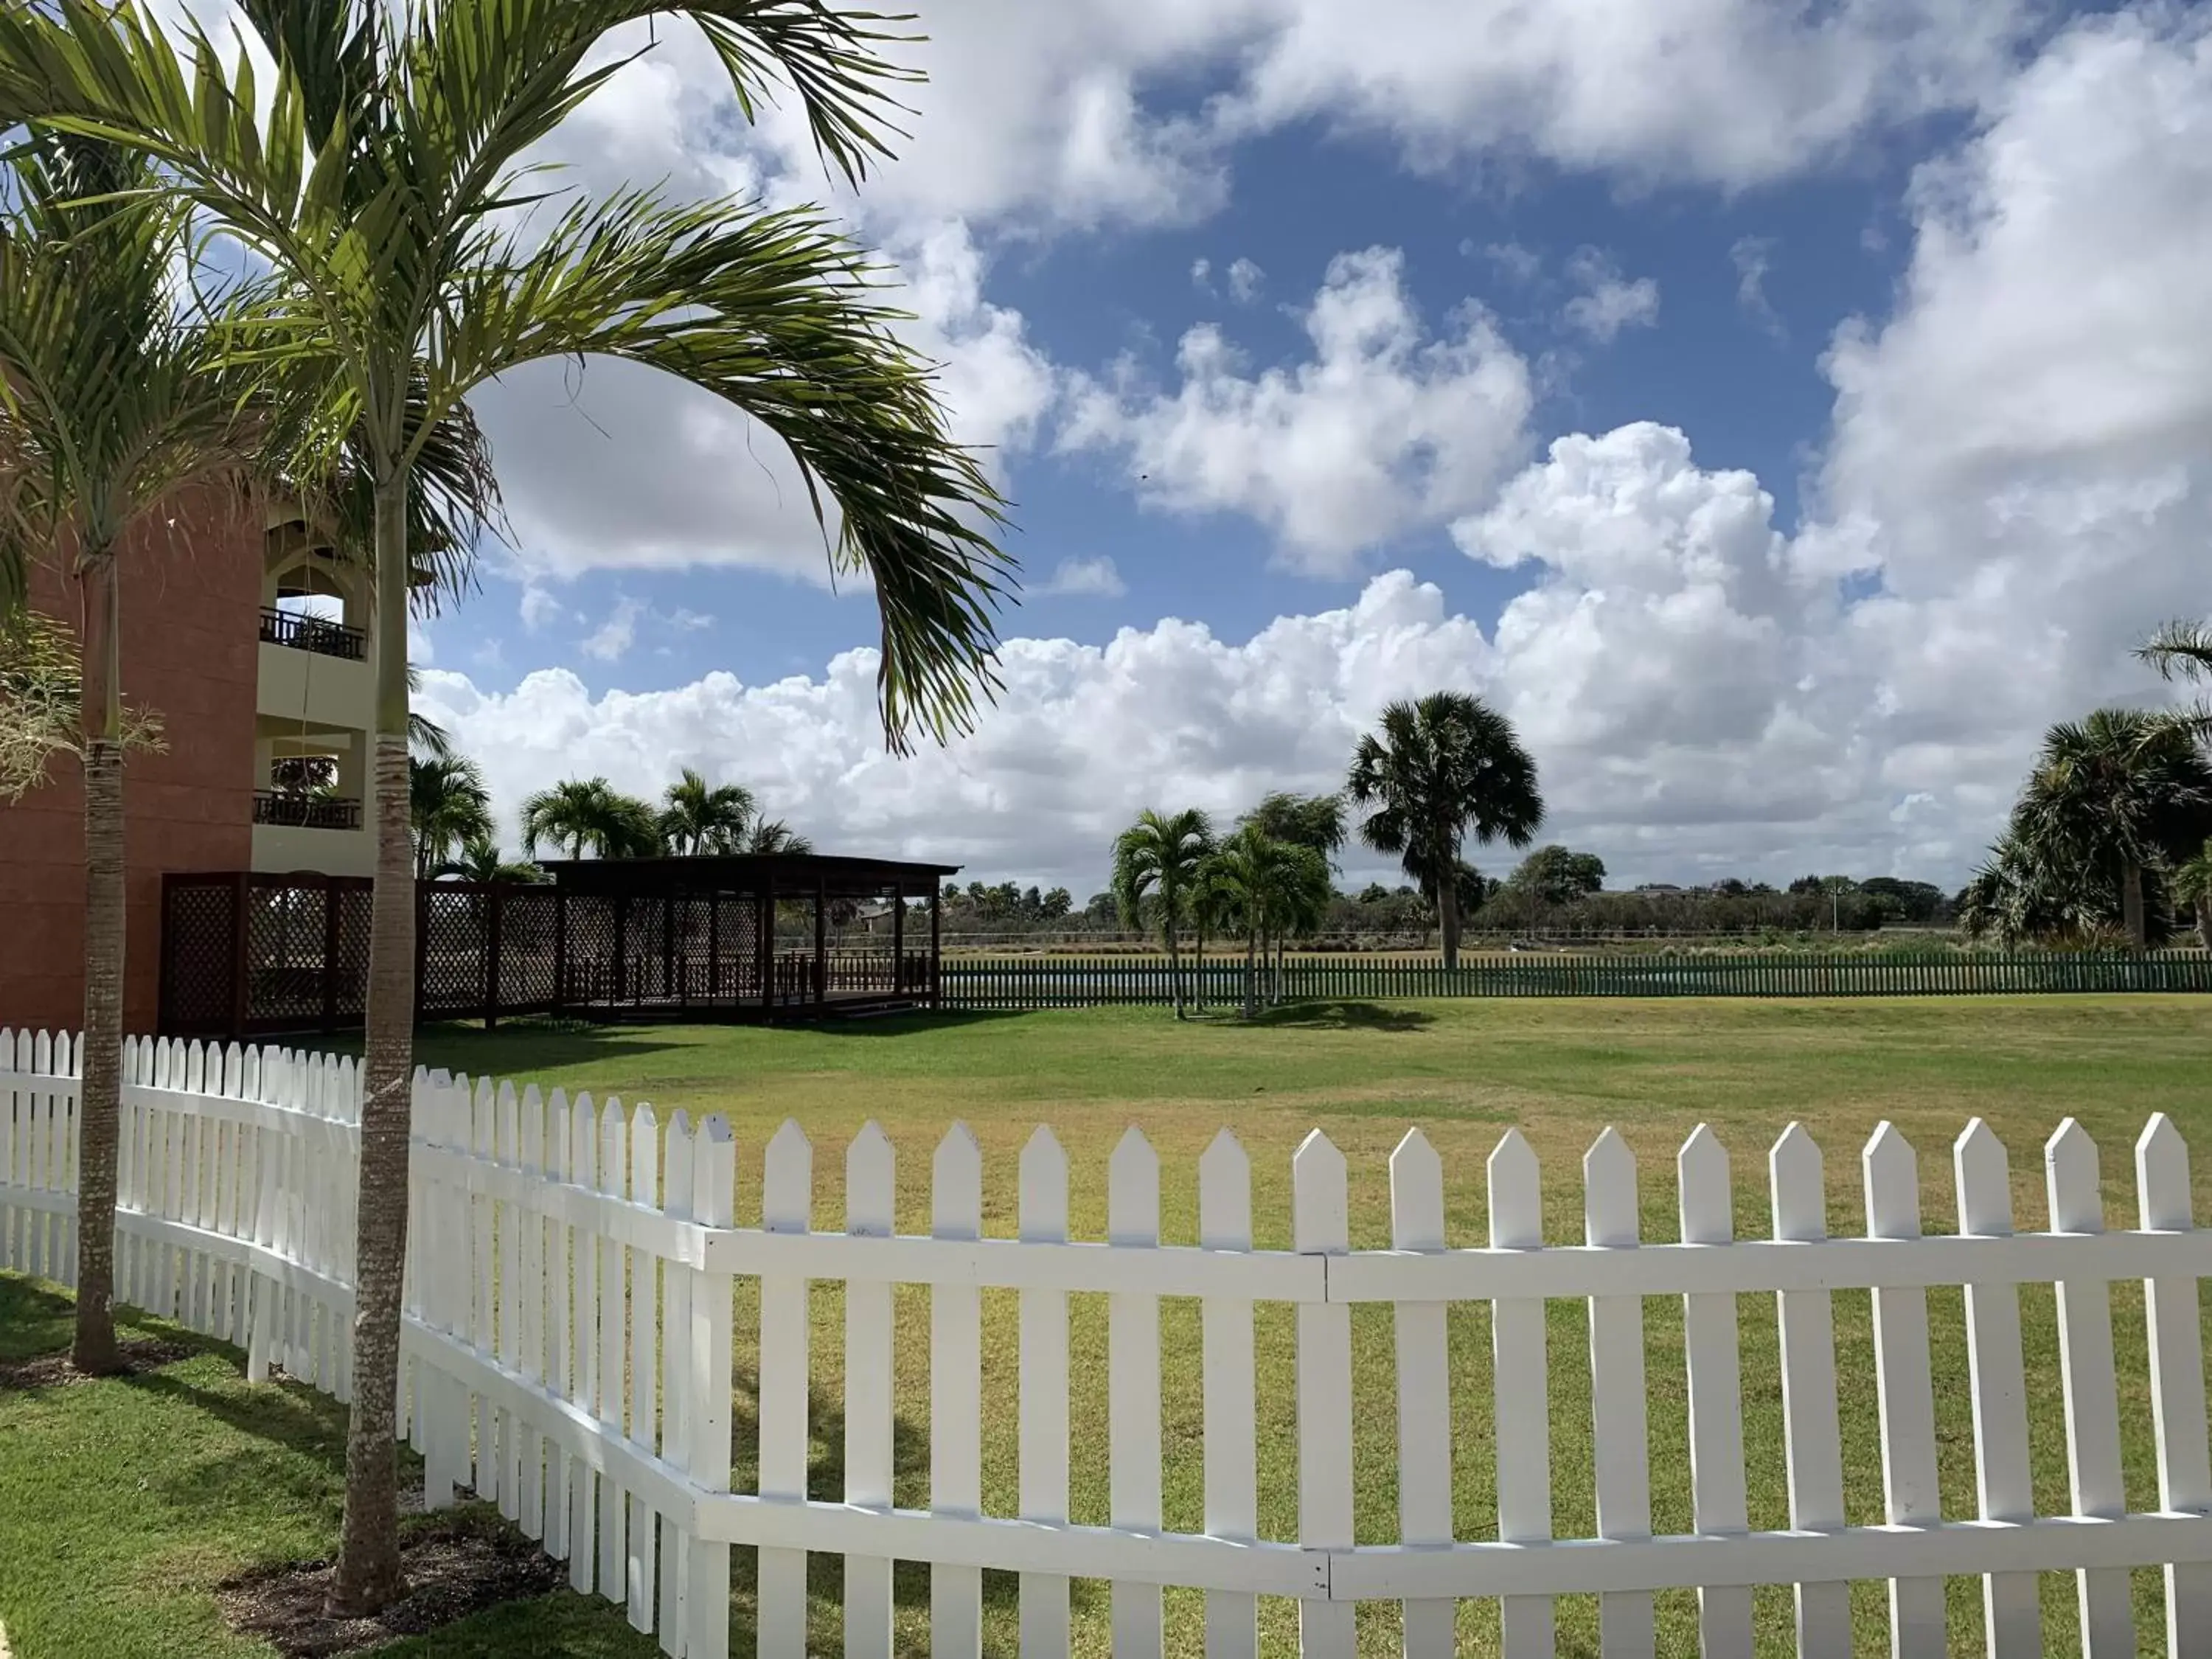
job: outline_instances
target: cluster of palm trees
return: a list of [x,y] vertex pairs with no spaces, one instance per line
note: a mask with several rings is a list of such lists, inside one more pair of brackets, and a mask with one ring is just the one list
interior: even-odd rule
[[750,791],[738,784],[712,784],[699,772],[688,767],[665,792],[660,807],[613,788],[604,777],[564,781],[529,797],[522,805],[520,827],[526,849],[533,858],[541,842],[550,843],[572,857],[618,858],[811,853],[812,843],[781,820],[766,817]]
[[[2201,707],[2181,711],[2105,708],[2050,728],[2004,832],[1960,897],[1960,923],[1973,934],[2081,946],[2117,941],[2137,955],[2172,936],[2191,912],[2202,942],[2212,949],[2212,763],[2203,742],[2212,732],[2212,710]],[[2175,623],[2162,630],[2137,653],[2169,678],[2198,682],[2212,672],[2212,634],[2197,626]]]
[[[882,620],[884,727],[894,748],[964,730],[994,687],[1003,507],[977,456],[951,439],[929,365],[902,343],[881,269],[822,211],[738,199],[681,204],[647,188],[595,198],[549,186],[528,154],[637,52],[602,51],[611,34],[656,11],[691,21],[710,43],[743,114],[793,95],[828,169],[858,186],[896,130],[902,41],[881,19],[815,0],[237,0],[231,46],[153,0],[45,0],[0,6],[0,613],[21,605],[34,561],[63,566],[86,617],[80,672],[58,676],[77,719],[87,801],[88,925],[76,1364],[94,1372],[118,1364],[109,1304],[121,1030],[123,757],[134,727],[123,695],[118,548],[171,518],[180,491],[281,490],[371,576],[375,606],[377,882],[371,922],[348,1493],[331,1606],[345,1615],[371,1613],[401,1594],[393,1433],[404,1239],[415,962],[407,622],[411,608],[463,592],[478,537],[501,528],[495,476],[466,402],[476,388],[532,361],[621,358],[683,380],[767,427],[799,466],[834,563],[869,577]],[[57,676],[0,672],[0,689],[34,684],[50,705]],[[245,257],[202,260],[212,238]]]
[[1155,927],[1168,956],[1176,1017],[1188,1008],[1181,941],[1194,937],[1203,997],[1205,945],[1208,935],[1241,937],[1247,945],[1243,1009],[1249,1018],[1266,995],[1279,995],[1281,962],[1288,940],[1316,932],[1329,910],[1335,856],[1347,838],[1347,812],[1363,811],[1357,832],[1369,848],[1395,858],[1437,913],[1445,966],[1457,967],[1463,910],[1480,902],[1483,881],[1462,855],[1468,841],[1527,848],[1541,825],[1545,811],[1534,763],[1507,717],[1467,693],[1442,692],[1385,707],[1376,731],[1359,738],[1343,791],[1320,797],[1273,793],[1224,837],[1200,810],[1146,811],[1114,843],[1112,892],[1125,927]]
[[781,820],[767,818],[750,790],[738,784],[714,784],[689,767],[665,793],[661,806],[617,790],[603,777],[563,781],[525,799],[520,816],[526,858],[510,862],[498,846],[490,799],[480,767],[447,746],[410,759],[410,816],[416,879],[538,882],[544,877],[535,860],[543,843],[573,859],[811,853],[812,843]]

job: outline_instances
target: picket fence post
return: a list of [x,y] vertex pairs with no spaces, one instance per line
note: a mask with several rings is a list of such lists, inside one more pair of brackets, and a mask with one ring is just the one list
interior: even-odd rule
[[[1492,1309],[1493,1388],[1500,1541],[1527,1545],[1550,1541],[1551,1535],[1548,1369],[1544,1303],[1535,1298],[1497,1301]],[[1492,1250],[1542,1249],[1540,1176],[1534,1153],[1517,1128],[1506,1131],[1488,1160],[1490,1242]],[[1548,1659],[1555,1647],[1553,1607],[1548,1598],[1507,1596],[1500,1601],[1501,1649],[1505,1659]]]
[[[881,1279],[855,1279],[847,1284],[846,1353],[845,1503],[858,1508],[889,1511],[893,1503],[893,1286]],[[888,1238],[895,1232],[895,1151],[882,1129],[871,1120],[847,1150],[847,1233],[855,1237]],[[892,1565],[885,1559],[848,1555],[844,1566],[846,1659],[889,1659],[892,1650]]]
[[[1247,1545],[1255,1538],[1257,1524],[1255,1308],[1249,1299],[1209,1296],[1200,1303],[1204,1427],[1204,1525],[1207,1535]],[[1209,1252],[1246,1253],[1252,1248],[1249,1159],[1236,1137],[1226,1127],[1218,1132],[1199,1164],[1200,1245]],[[1248,1593],[1217,1590],[1207,1594],[1205,1617],[1207,1659],[1257,1659],[1256,1597]]]
[[[1347,1304],[1304,1304],[1297,1309],[1297,1385],[1298,1422],[1299,1542],[1307,1548],[1335,1551],[1352,1547],[1353,1498],[1351,1310]],[[1327,1257],[1348,1255],[1348,1196],[1346,1160],[1318,1128],[1308,1134],[1293,1159],[1293,1241],[1298,1254]],[[1304,1659],[1354,1659],[1354,1607],[1350,1602],[1304,1600],[1299,1602],[1300,1640]]]
[[[1454,1537],[1452,1504],[1452,1440],[1446,1304],[1400,1302],[1393,1304],[1397,1374],[1401,1540],[1409,1545],[1449,1545]],[[1389,1158],[1393,1248],[1401,1251],[1443,1252],[1446,1247],[1442,1160],[1419,1129],[1410,1129]],[[1450,1659],[1455,1645],[1455,1601],[1407,1601],[1402,1608],[1404,1659]]]
[[[807,1281],[793,1276],[772,1274],[761,1280],[759,1322],[758,1443],[759,1492],[763,1498],[805,1500],[809,1437],[808,1389],[810,1329]],[[805,1551],[763,1547],[758,1554],[758,1638],[761,1659],[805,1659],[807,1616]],[[812,1148],[795,1121],[787,1121],[768,1144],[764,1162],[763,1225],[770,1233],[804,1234],[810,1230],[812,1192]]]
[[[2160,1508],[2170,1512],[2212,1516],[2212,1457],[2208,1457],[2208,1429],[2197,1283],[2188,1278],[2149,1279],[2145,1287],[2151,1388],[2157,1442]],[[2141,1228],[2186,1234],[2194,1228],[2188,1149],[2171,1119],[2160,1112],[2152,1117],[2135,1147]],[[2212,1566],[2169,1564],[2165,1566],[2166,1652],[2177,1656],[2212,1643]]]
[[[981,1514],[981,1291],[972,1286],[938,1284],[931,1291],[931,1508],[935,1512],[969,1519]],[[933,1237],[971,1241],[981,1237],[981,1163],[979,1146],[965,1123],[956,1123],[938,1147],[933,1167]],[[980,1568],[935,1562],[930,1569],[932,1659],[980,1659],[981,1636]]]
[[[687,1468],[693,1482],[708,1494],[727,1492],[731,1483],[731,1384],[733,1314],[733,1275],[702,1270],[694,1275],[690,1302],[690,1376],[684,1390],[690,1417]],[[731,1547],[727,1543],[696,1537],[690,1544],[683,1584],[685,1659],[728,1659]],[[728,1121],[719,1115],[706,1119],[695,1146],[692,1207],[695,1218],[704,1227],[725,1229],[734,1226],[734,1141]]]
[[[1941,1518],[1925,1291],[1917,1285],[1875,1288],[1873,1306],[1886,1518],[1892,1525],[1934,1523]],[[1868,1237],[1908,1241],[1920,1237],[1917,1157],[1893,1123],[1882,1122],[1863,1152]],[[1893,1652],[1897,1659],[1942,1659],[1946,1650],[1943,1583],[1939,1577],[1920,1577],[1888,1581]]]
[[[1151,1533],[1162,1524],[1161,1351],[1159,1298],[1143,1292],[1116,1291],[1109,1299],[1109,1520],[1115,1528]],[[1157,1155],[1143,1133],[1133,1127],[1126,1132],[1109,1161],[1108,1243],[1114,1249],[1152,1249],[1158,1246],[1159,1176]],[[1115,1659],[1159,1659],[1163,1652],[1162,1596],[1159,1586],[1115,1582],[1111,1589],[1111,1640]]]
[[[1633,1542],[1650,1537],[1648,1425],[1642,1299],[1633,1295],[1589,1297],[1589,1313],[1597,1530],[1602,1538]],[[1588,1247],[1624,1250],[1640,1248],[1640,1216],[1636,1158],[1618,1130],[1608,1126],[1584,1156],[1585,1242]],[[1622,1591],[1601,1597],[1601,1645],[1605,1659],[1649,1659],[1655,1648],[1655,1607],[1650,1592]]]
[[[2111,1520],[2126,1512],[2121,1478],[2117,1394],[2108,1285],[2100,1279],[2061,1279],[2057,1292],[2071,1498],[2075,1516]],[[2101,1234],[2104,1225],[2097,1148],[2076,1120],[2069,1117],[2045,1146],[2046,1186],[2053,1231],[2075,1234]],[[2124,1568],[2082,1569],[2076,1574],[2082,1649],[2087,1659],[2114,1659],[2136,1653],[2128,1572]]]
[[[1068,1518],[1069,1419],[1069,1346],[1067,1297],[1064,1291],[1036,1287],[1019,1292],[1019,1510],[1024,1520],[1064,1523]],[[1022,1241],[1038,1243],[1063,1243],[1068,1238],[1068,1169],[1066,1153],[1048,1127],[1038,1127],[1023,1149],[1018,1170],[1018,1228]],[[1026,1659],[1066,1659],[1069,1650],[1070,1593],[1066,1576],[1024,1572],[1018,1581],[1020,1648]]]
[[[1701,1534],[1735,1535],[1748,1531],[1741,1431],[1739,1335],[1734,1295],[1709,1292],[1685,1295],[1683,1320],[1687,1382],[1693,1516]],[[1708,1126],[1700,1124],[1678,1154],[1680,1235],[1685,1244],[1725,1246],[1735,1239],[1729,1155]],[[1701,1585],[1698,1593],[1704,1659],[1750,1659],[1752,1643],[1751,1595],[1747,1588],[1733,1585]]]

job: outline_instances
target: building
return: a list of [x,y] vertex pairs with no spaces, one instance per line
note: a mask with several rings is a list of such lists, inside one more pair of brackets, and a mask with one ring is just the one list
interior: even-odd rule
[[[125,1029],[153,1030],[159,1006],[163,877],[174,872],[371,873],[374,854],[364,805],[374,710],[372,617],[365,573],[340,562],[297,514],[209,489],[182,496],[170,514],[137,527],[120,552],[125,696],[162,716],[167,750],[131,755],[125,771],[127,872]],[[47,785],[0,809],[0,908],[9,948],[0,951],[0,1025],[75,1029],[81,1022],[83,980],[84,872],[82,787],[75,762],[60,760]],[[74,626],[77,617],[76,589],[56,568],[33,571],[32,605]]]

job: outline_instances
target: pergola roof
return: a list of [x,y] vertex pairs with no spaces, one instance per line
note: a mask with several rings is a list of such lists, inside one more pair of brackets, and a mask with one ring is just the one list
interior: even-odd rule
[[866,897],[895,890],[903,895],[935,894],[941,881],[958,872],[962,866],[844,856],[780,854],[552,860],[541,865],[562,890],[575,894],[598,896],[655,896],[684,891],[714,891],[759,895],[770,890],[796,898],[820,892],[837,897]]

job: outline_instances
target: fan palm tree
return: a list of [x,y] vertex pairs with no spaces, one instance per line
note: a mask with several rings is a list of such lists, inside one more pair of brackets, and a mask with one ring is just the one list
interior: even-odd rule
[[2167,717],[2140,710],[2110,708],[2051,727],[2013,820],[2014,837],[2054,864],[2110,871],[2117,883],[2123,927],[2130,950],[2140,955],[2148,948],[2144,873],[2201,845],[2212,824],[2212,771],[2186,728]]
[[1189,915],[1190,901],[1200,866],[1214,844],[1211,824],[1205,812],[1191,808],[1170,815],[1148,808],[1115,840],[1111,887],[1124,927],[1139,929],[1147,902],[1159,927],[1170,964],[1171,994],[1177,1020],[1186,1018],[1186,1003],[1180,953],[1180,933]]
[[1442,691],[1413,702],[1395,702],[1382,710],[1380,732],[1362,736],[1355,751],[1346,791],[1353,805],[1371,810],[1359,828],[1362,839],[1376,851],[1399,857],[1408,877],[1436,897],[1445,967],[1457,967],[1462,917],[1457,872],[1468,835],[1481,845],[1500,839],[1516,848],[1529,846],[1545,816],[1535,766],[1507,719],[1473,696]]
[[670,854],[681,856],[734,852],[739,848],[758,811],[751,792],[737,783],[710,786],[702,773],[685,767],[678,782],[667,787],[660,818],[660,833]]
[[410,818],[417,880],[426,880],[460,848],[472,842],[489,840],[494,831],[489,797],[480,768],[471,760],[457,756],[446,759],[415,757],[410,759]]
[[188,247],[188,223],[177,204],[151,191],[155,170],[137,152],[90,138],[41,131],[11,153],[3,169],[8,214],[0,227],[0,608],[20,602],[33,560],[63,565],[81,594],[84,637],[77,690],[86,849],[84,1058],[80,1099],[79,1285],[71,1361],[84,1372],[110,1372],[121,1363],[112,1322],[112,1256],[125,939],[123,761],[128,732],[123,685],[121,550],[135,532],[150,547],[185,493],[210,485],[231,489],[265,467],[270,405],[242,373],[226,364],[216,333],[175,292],[171,268]]
[[782,83],[794,91],[825,163],[856,185],[886,144],[900,71],[872,15],[811,0],[242,0],[233,9],[270,68],[241,50],[234,64],[195,22],[178,47],[150,0],[54,0],[0,9],[0,131],[35,120],[115,137],[155,155],[193,212],[262,258],[296,303],[297,332],[283,349],[325,365],[337,389],[336,428],[364,439],[374,507],[376,586],[378,881],[372,912],[360,1174],[355,1365],[345,1510],[330,1600],[334,1613],[367,1613],[400,1594],[394,1421],[406,1212],[414,975],[412,866],[406,840],[408,497],[427,433],[475,387],[532,361],[620,357],[702,386],[770,430],[801,471],[836,565],[869,575],[884,625],[878,689],[889,741],[961,730],[995,684],[994,613],[1006,561],[994,543],[1003,507],[976,457],[952,441],[927,365],[900,343],[875,270],[823,213],[734,201],[674,206],[650,190],[571,204],[530,223],[503,210],[544,198],[525,155],[637,54],[600,51],[611,33],[659,13],[690,19],[708,40],[747,118]]
[[2172,871],[2169,887],[2175,902],[2191,906],[2201,948],[2212,951],[2212,839],[2209,839],[2192,856],[2178,865]]
[[614,789],[603,776],[586,780],[567,780],[532,795],[523,803],[520,824],[526,855],[534,858],[541,842],[550,842],[575,860],[589,855],[603,859],[649,856],[659,851],[659,817],[648,803]]
[[502,882],[534,884],[544,881],[544,872],[534,861],[507,861],[497,843],[488,835],[464,844],[457,855],[446,860],[433,872],[434,878],[451,878],[479,884]]

